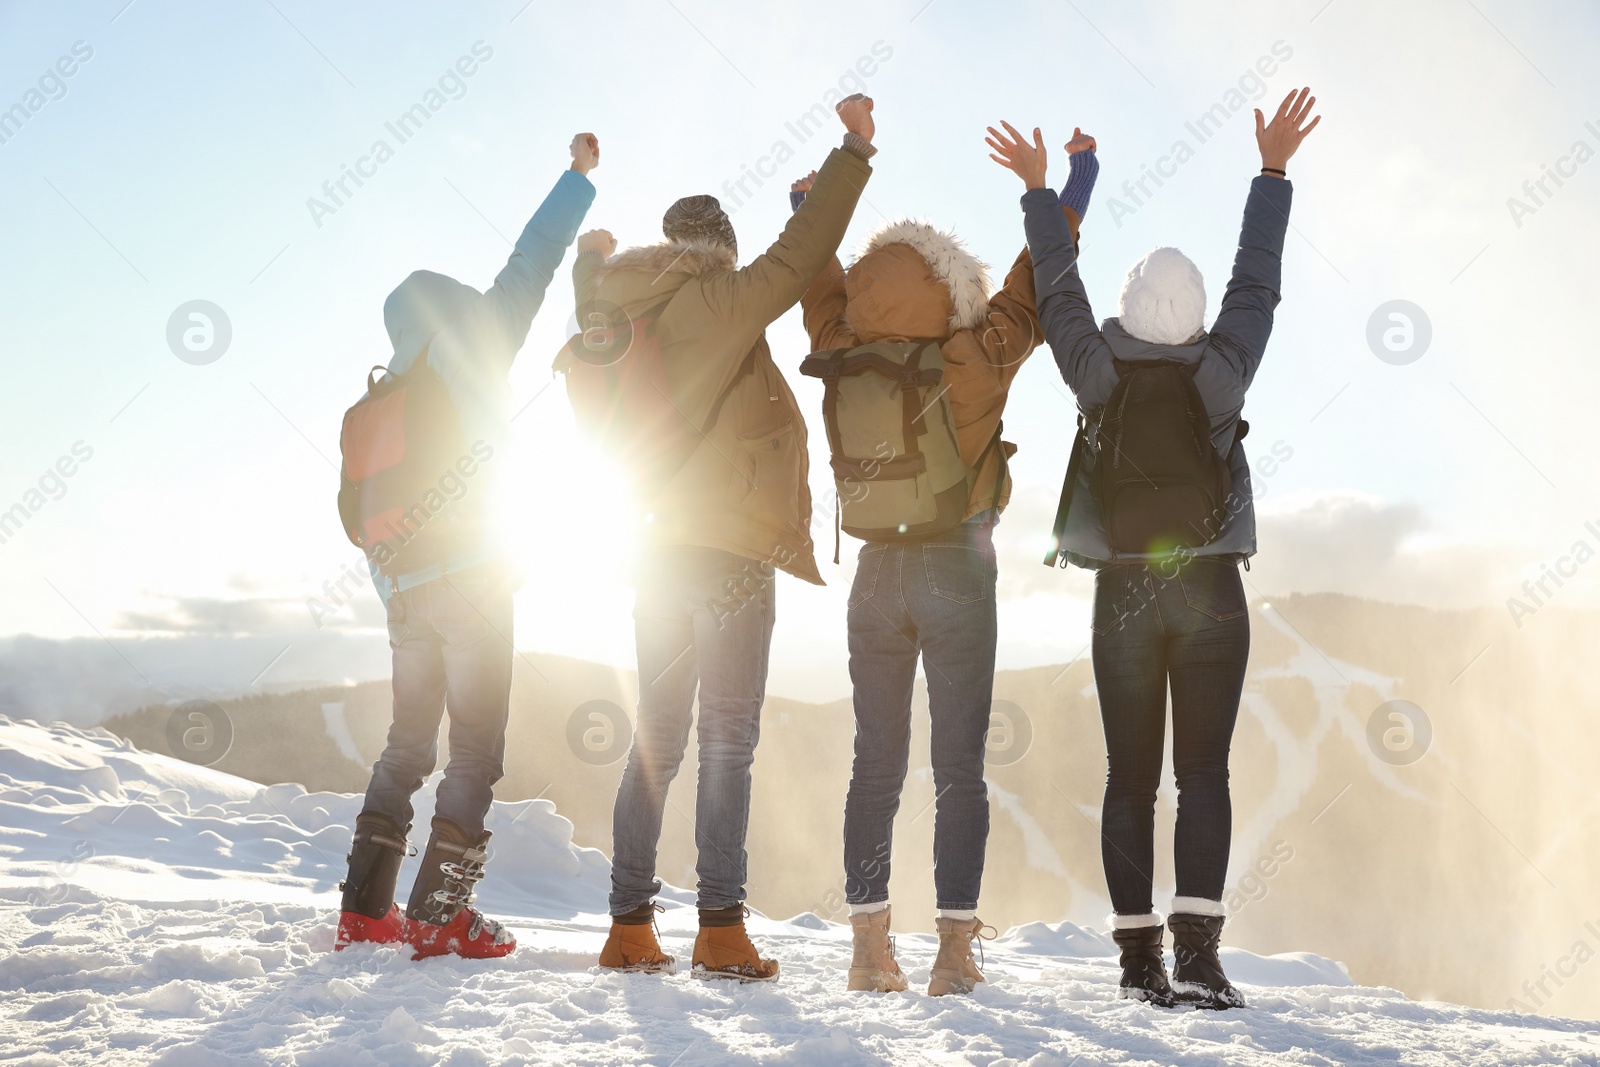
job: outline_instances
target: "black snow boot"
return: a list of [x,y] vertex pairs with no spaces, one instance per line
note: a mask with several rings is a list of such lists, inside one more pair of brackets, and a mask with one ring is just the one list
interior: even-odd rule
[[451,821],[436,817],[432,823],[432,833],[423,857],[406,912],[408,918],[438,926],[448,925],[473,899],[473,887],[483,876],[487,855],[485,847],[491,835],[487,830],[475,837]]
[[1225,921],[1223,917],[1192,914],[1172,914],[1168,921],[1174,940],[1175,968],[1172,985],[1177,1001],[1211,1009],[1241,1008],[1246,1006],[1244,998],[1229,981],[1222,968],[1219,956],[1220,936]]
[[364,812],[358,816],[351,851],[347,857],[349,868],[347,878],[340,886],[343,891],[342,911],[382,920],[393,907],[399,869],[408,849],[406,837],[410,827],[403,829],[385,814]]
[[1124,999],[1138,1000],[1160,1007],[1172,1007],[1175,1003],[1174,993],[1169,983],[1164,963],[1162,947],[1163,931],[1160,924],[1112,930],[1113,939],[1121,950],[1122,975],[1119,995]]

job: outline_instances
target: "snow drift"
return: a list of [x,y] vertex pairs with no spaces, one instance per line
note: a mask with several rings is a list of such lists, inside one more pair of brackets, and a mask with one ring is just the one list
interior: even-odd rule
[[[1253,1004],[1239,1012],[1162,1011],[1115,999],[1115,951],[1105,934],[1066,923],[1032,923],[1009,931],[987,949],[988,984],[970,998],[844,994],[849,929],[806,914],[783,923],[754,917],[752,934],[785,968],[775,986],[736,987],[598,972],[592,967],[604,930],[608,863],[600,852],[573,846],[570,824],[546,800],[496,804],[488,824],[496,837],[481,904],[515,930],[522,947],[508,960],[480,964],[449,958],[413,963],[405,952],[372,945],[331,953],[338,880],[361,798],[253,783],[132,748],[103,731],[0,719],[0,1036],[3,1060],[32,1065],[79,1063],[332,1065],[646,1063],[690,1065],[715,1063],[1252,1064],[1600,1064],[1600,1033],[1587,1023],[1412,1002],[1392,990],[1355,987],[1337,963],[1305,953],[1264,957],[1227,949],[1224,962]],[[670,889],[661,927],[669,951],[687,952],[695,921],[690,894]],[[901,962],[924,987],[936,942],[920,935],[899,938]],[[427,791],[418,797],[418,826],[431,816]]]

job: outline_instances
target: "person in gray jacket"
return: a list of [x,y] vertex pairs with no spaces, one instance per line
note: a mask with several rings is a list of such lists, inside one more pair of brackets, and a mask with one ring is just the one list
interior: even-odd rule
[[[1161,555],[1115,553],[1091,489],[1092,453],[1074,488],[1060,549],[1071,563],[1096,570],[1092,655],[1109,763],[1102,821],[1102,856],[1113,907],[1113,935],[1122,951],[1122,996],[1167,1005],[1182,1000],[1217,1009],[1244,1005],[1223,972],[1218,955],[1231,832],[1228,756],[1249,653],[1249,622],[1239,564],[1257,550],[1249,468],[1240,438],[1242,404],[1267,347],[1280,294],[1281,258],[1292,199],[1286,163],[1320,119],[1310,118],[1316,99],[1305,89],[1288,95],[1269,124],[1255,111],[1262,170],[1250,187],[1233,273],[1211,331],[1204,330],[1205,293],[1199,270],[1176,248],[1155,249],[1128,273],[1117,317],[1097,325],[1078,272],[1073,237],[1042,178],[1024,196],[1025,229],[1035,265],[1039,317],[1049,346],[1088,426],[1097,423],[1127,363],[1160,360],[1186,365],[1209,417],[1212,442],[1231,470],[1231,488],[1200,543]],[[1162,956],[1162,919],[1154,912],[1152,887],[1154,804],[1161,775],[1168,686],[1172,702],[1173,762],[1179,796],[1174,846],[1176,887],[1168,922],[1174,938],[1175,972],[1168,983]]]

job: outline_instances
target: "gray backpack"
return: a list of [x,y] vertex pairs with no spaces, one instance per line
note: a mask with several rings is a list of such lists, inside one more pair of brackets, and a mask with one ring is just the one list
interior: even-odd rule
[[[803,360],[801,373],[824,381],[823,414],[839,501],[837,523],[845,531],[868,542],[919,538],[953,529],[963,521],[977,474],[1000,438],[999,429],[973,469],[963,463],[944,375],[945,363],[938,341],[883,342],[815,353]],[[1003,466],[996,486],[996,504],[1004,482]]]

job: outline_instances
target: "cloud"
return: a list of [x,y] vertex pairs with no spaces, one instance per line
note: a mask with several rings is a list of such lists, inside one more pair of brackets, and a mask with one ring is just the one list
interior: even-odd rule
[[1294,592],[1336,592],[1386,601],[1442,608],[1463,608],[1498,604],[1520,581],[1515,553],[1499,544],[1452,542],[1436,534],[1418,506],[1409,502],[1391,502],[1351,491],[1285,497],[1258,515],[1258,554],[1247,577],[1254,589],[1277,596]]
[[253,635],[304,629],[309,621],[303,604],[295,601],[265,598],[227,599],[208,597],[170,598],[171,610],[155,612],[123,612],[114,627],[123,631],[172,634]]

